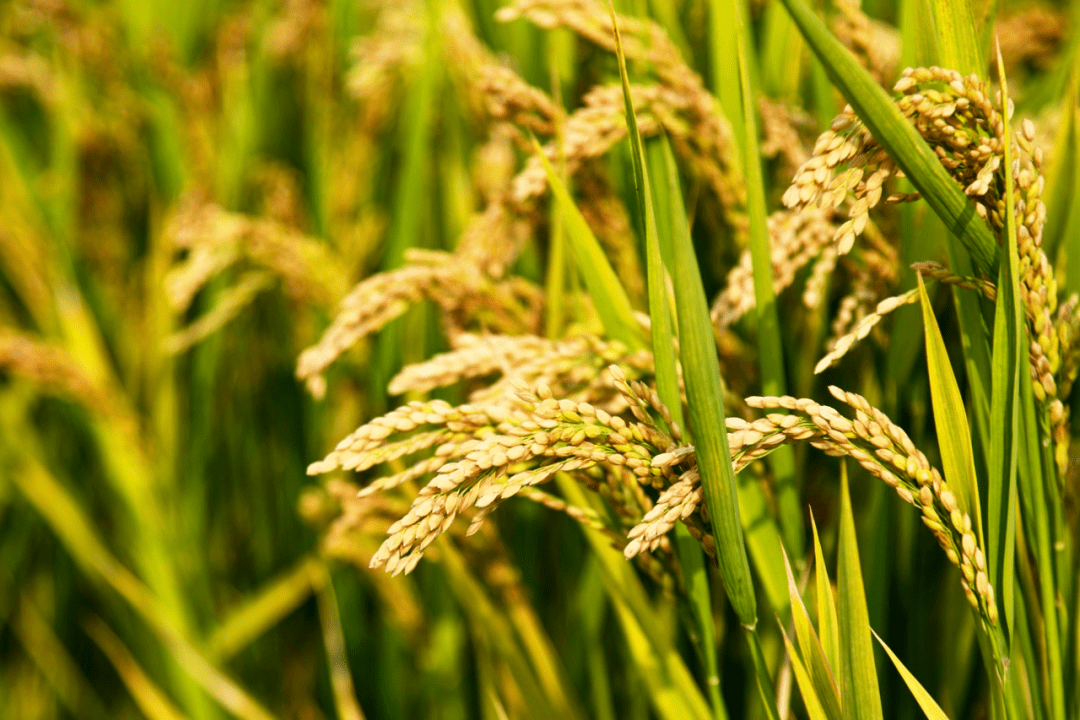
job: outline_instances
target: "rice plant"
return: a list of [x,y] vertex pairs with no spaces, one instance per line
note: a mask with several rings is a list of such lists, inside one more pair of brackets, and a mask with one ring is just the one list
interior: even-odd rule
[[1080,362],[1080,3],[968,0],[679,0],[671,2],[580,0],[305,0],[181,3],[12,0],[0,6],[0,718],[151,718],[810,718],[1080,718],[1080,596],[1074,388]]

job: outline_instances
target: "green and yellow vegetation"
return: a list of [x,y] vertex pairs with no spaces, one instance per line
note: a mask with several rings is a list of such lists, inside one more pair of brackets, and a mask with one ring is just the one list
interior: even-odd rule
[[1080,720],[1079,435],[1071,426],[1080,344],[1080,2],[992,0],[249,0],[243,1],[7,0],[0,20],[0,718],[403,718],[792,719],[962,718]]

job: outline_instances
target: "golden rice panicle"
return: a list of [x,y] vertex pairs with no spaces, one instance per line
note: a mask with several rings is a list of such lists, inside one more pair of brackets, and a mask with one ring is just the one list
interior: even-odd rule
[[[712,555],[715,549],[707,539],[709,535],[707,511],[702,501],[703,497],[694,449],[689,446],[678,446],[653,457],[651,465],[669,474],[679,472],[678,480],[663,490],[653,507],[628,534],[629,543],[623,553],[629,558],[660,548],[661,540],[679,521],[683,522],[708,553]],[[728,440],[735,471],[738,472],[783,444],[807,440],[819,436],[821,431],[797,415],[773,413],[752,422],[732,417],[727,418]]]
[[660,548],[668,532],[674,527],[676,522],[689,519],[702,506],[703,492],[696,467],[684,473],[677,482],[664,490],[651,510],[647,512],[640,523],[631,529],[627,537],[629,541],[624,549],[624,555],[628,560],[643,552],[652,552]]
[[461,333],[451,338],[452,350],[435,356],[423,362],[406,366],[389,383],[388,392],[393,395],[399,395],[409,391],[424,393],[438,387],[444,387],[468,378],[476,378],[494,374],[511,375],[515,367],[546,353],[556,342],[533,335],[508,336],[504,335],[480,335],[468,333]]
[[221,329],[239,315],[243,310],[251,304],[256,296],[273,285],[274,277],[265,271],[255,270],[244,273],[235,284],[219,293],[212,309],[181,330],[167,337],[163,342],[163,349],[169,353],[176,354],[187,350]]
[[12,329],[0,327],[0,372],[8,373],[32,383],[39,392],[60,396],[74,401],[92,410],[107,413],[116,413],[118,408],[111,398],[111,393],[106,392],[71,354],[62,348],[49,344],[42,340]]
[[533,335],[476,335],[463,333],[451,338],[454,349],[424,362],[405,367],[390,383],[391,394],[398,394],[408,391],[424,392],[466,379],[497,375],[501,377],[474,390],[469,401],[478,404],[511,404],[517,392],[515,385],[523,382],[532,387],[543,383],[559,395],[580,402],[587,402],[616,414],[626,409],[625,398],[615,390],[609,374],[602,371],[614,363],[623,367],[634,379],[652,374],[653,362],[651,353],[646,350],[629,351],[622,343],[588,335],[574,336],[559,340],[551,340]]
[[955,497],[937,469],[931,466],[924,454],[917,449],[904,431],[863,397],[831,386],[830,393],[856,411],[852,421],[833,409],[810,400],[787,397],[752,397],[745,400],[749,406],[765,410],[782,408],[804,415],[803,419],[791,415],[778,417],[796,417],[796,428],[806,421],[817,430],[804,438],[814,447],[830,455],[851,457],[869,472],[893,488],[901,498],[921,511],[924,524],[932,531],[951,562],[961,569],[963,588],[968,601],[991,624],[996,624],[998,616],[994,591],[988,580],[985,555],[973,531],[971,517],[957,509]]
[[[941,163],[964,188],[978,212],[1001,238],[1005,219],[1002,173],[1010,171],[1015,179],[1017,216],[1021,219],[1018,236],[1022,293],[1032,331],[1030,354],[1034,389],[1042,410],[1059,436],[1066,416],[1056,388],[1061,366],[1060,330],[1052,322],[1057,303],[1057,287],[1051,267],[1042,249],[1042,234],[1047,211],[1041,197],[1044,185],[1041,149],[1034,145],[1035,126],[1026,119],[1014,137],[1017,158],[1012,168],[1003,168],[1005,126],[984,82],[975,76],[965,77],[953,70],[934,67],[905,69],[895,87],[897,105],[932,148]],[[815,206],[836,207],[850,201],[849,220],[837,232],[838,251],[843,255],[866,226],[867,212],[881,200],[881,182],[898,172],[849,107],[819,139],[811,158],[801,167],[783,199],[787,207],[799,210]],[[1011,101],[1007,103],[1007,112],[1013,113]]]
[[165,237],[174,250],[186,253],[185,257],[170,268],[165,279],[166,295],[175,312],[186,312],[199,291],[212,279],[237,266],[242,267],[239,280],[219,298],[215,308],[191,327],[169,340],[172,351],[182,349],[202,339],[229,321],[262,290],[279,280],[288,295],[300,304],[329,307],[344,294],[344,273],[341,262],[324,243],[303,234],[283,222],[228,212],[216,205],[190,197],[179,206],[166,225]]
[[417,72],[422,57],[426,31],[424,6],[417,0],[382,3],[373,31],[357,38],[350,49],[352,64],[346,79],[347,88],[351,95],[361,101],[358,106],[365,115],[376,114],[378,118],[367,118],[366,125],[377,125],[393,112],[400,95],[397,91],[403,78]]
[[779,100],[774,100],[763,96],[759,99],[758,104],[762,120],[760,153],[765,158],[780,158],[781,162],[777,172],[789,177],[810,157],[802,141],[802,133],[816,126],[816,121],[799,107]]
[[[589,403],[556,398],[543,383],[533,389],[521,382],[516,383],[514,405],[465,405],[455,408],[441,401],[413,402],[364,425],[342,441],[324,460],[309,467],[309,474],[320,474],[339,468],[361,470],[433,448],[433,456],[414,464],[404,472],[409,480],[431,477],[407,513],[390,527],[387,539],[371,559],[372,567],[385,566],[388,573],[410,572],[431,542],[448,529],[457,516],[468,511],[472,516],[470,532],[475,532],[495,506],[506,499],[549,480],[557,472],[573,473],[588,484],[597,482],[579,472],[599,465],[626,469],[633,482],[665,488],[671,473],[651,464],[654,457],[676,446],[677,440],[655,426],[650,411],[671,419],[653,391],[614,367],[609,370],[614,385],[633,400],[634,421],[629,422]],[[403,482],[401,474],[378,480],[360,494],[364,495],[396,486]],[[406,436],[400,440],[390,440],[399,433]]]
[[809,159],[796,172],[793,182],[783,196],[783,205],[797,212],[815,208],[835,211],[851,199],[848,211],[849,220],[838,227],[833,235],[840,255],[850,252],[857,236],[865,230],[869,217],[869,212],[881,202],[884,181],[896,173],[896,168],[885,152],[879,148],[848,106],[833,122],[832,128],[820,136]]
[[1060,391],[1062,397],[1068,397],[1080,369],[1080,345],[1077,341],[1080,336],[1080,313],[1078,309],[1080,305],[1080,295],[1073,293],[1068,299],[1059,306],[1055,326],[1057,327],[1061,346],[1063,350],[1061,375],[1062,379]]
[[334,320],[315,345],[304,350],[299,357],[296,376],[305,381],[313,396],[322,397],[325,392],[324,372],[342,354],[362,339],[401,315],[412,305],[424,299],[432,300],[448,313],[460,315],[463,321],[479,317],[492,328],[512,332],[529,331],[537,326],[536,297],[527,282],[515,279],[497,282],[457,255],[438,252],[412,250],[406,257],[413,262],[399,269],[375,275],[361,282],[342,300]]
[[912,290],[897,296],[887,298],[878,303],[873,312],[861,318],[848,333],[837,338],[830,350],[816,365],[814,369],[815,374],[819,374],[828,368],[836,364],[858,342],[866,338],[872,330],[881,320],[886,315],[905,305],[915,303],[918,299],[918,291]]
[[501,64],[496,56],[476,35],[463,11],[455,6],[441,9],[439,29],[445,56],[454,60],[447,66],[461,96],[472,111],[478,125],[487,125],[495,121],[505,121],[542,135],[552,135],[558,109],[546,92],[525,82],[517,73]]
[[[732,140],[730,131],[718,116],[705,116],[705,111],[677,90],[663,85],[631,85],[631,93],[640,132],[644,138],[655,136],[662,130],[668,134],[675,150],[696,177],[700,178],[717,194],[725,220],[736,230],[745,226],[745,191],[741,182],[741,175],[731,156]],[[554,139],[543,146],[543,151],[551,162],[563,161],[569,174],[574,175],[589,160],[601,157],[626,137],[625,108],[621,85],[595,86],[582,97],[582,106],[568,116],[564,123],[562,149]],[[533,157],[527,162],[525,168],[512,182],[508,200],[518,213],[524,214],[547,191],[547,177],[539,158]]]

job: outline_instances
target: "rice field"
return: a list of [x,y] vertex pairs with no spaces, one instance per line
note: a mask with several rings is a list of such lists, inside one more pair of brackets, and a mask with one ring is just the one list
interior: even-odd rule
[[1072,429],[1080,334],[1080,3],[1045,0],[232,0],[7,0],[0,12],[0,717],[178,720],[363,718],[677,720],[1080,719],[1079,432]]

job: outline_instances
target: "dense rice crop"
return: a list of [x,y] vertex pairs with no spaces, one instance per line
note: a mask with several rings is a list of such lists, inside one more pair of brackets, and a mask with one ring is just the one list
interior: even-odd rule
[[0,718],[587,718],[1080,718],[1080,595],[1074,389],[1080,358],[1080,3],[972,0],[625,0],[609,5],[597,0],[298,0],[198,3],[8,0],[0,19]]

